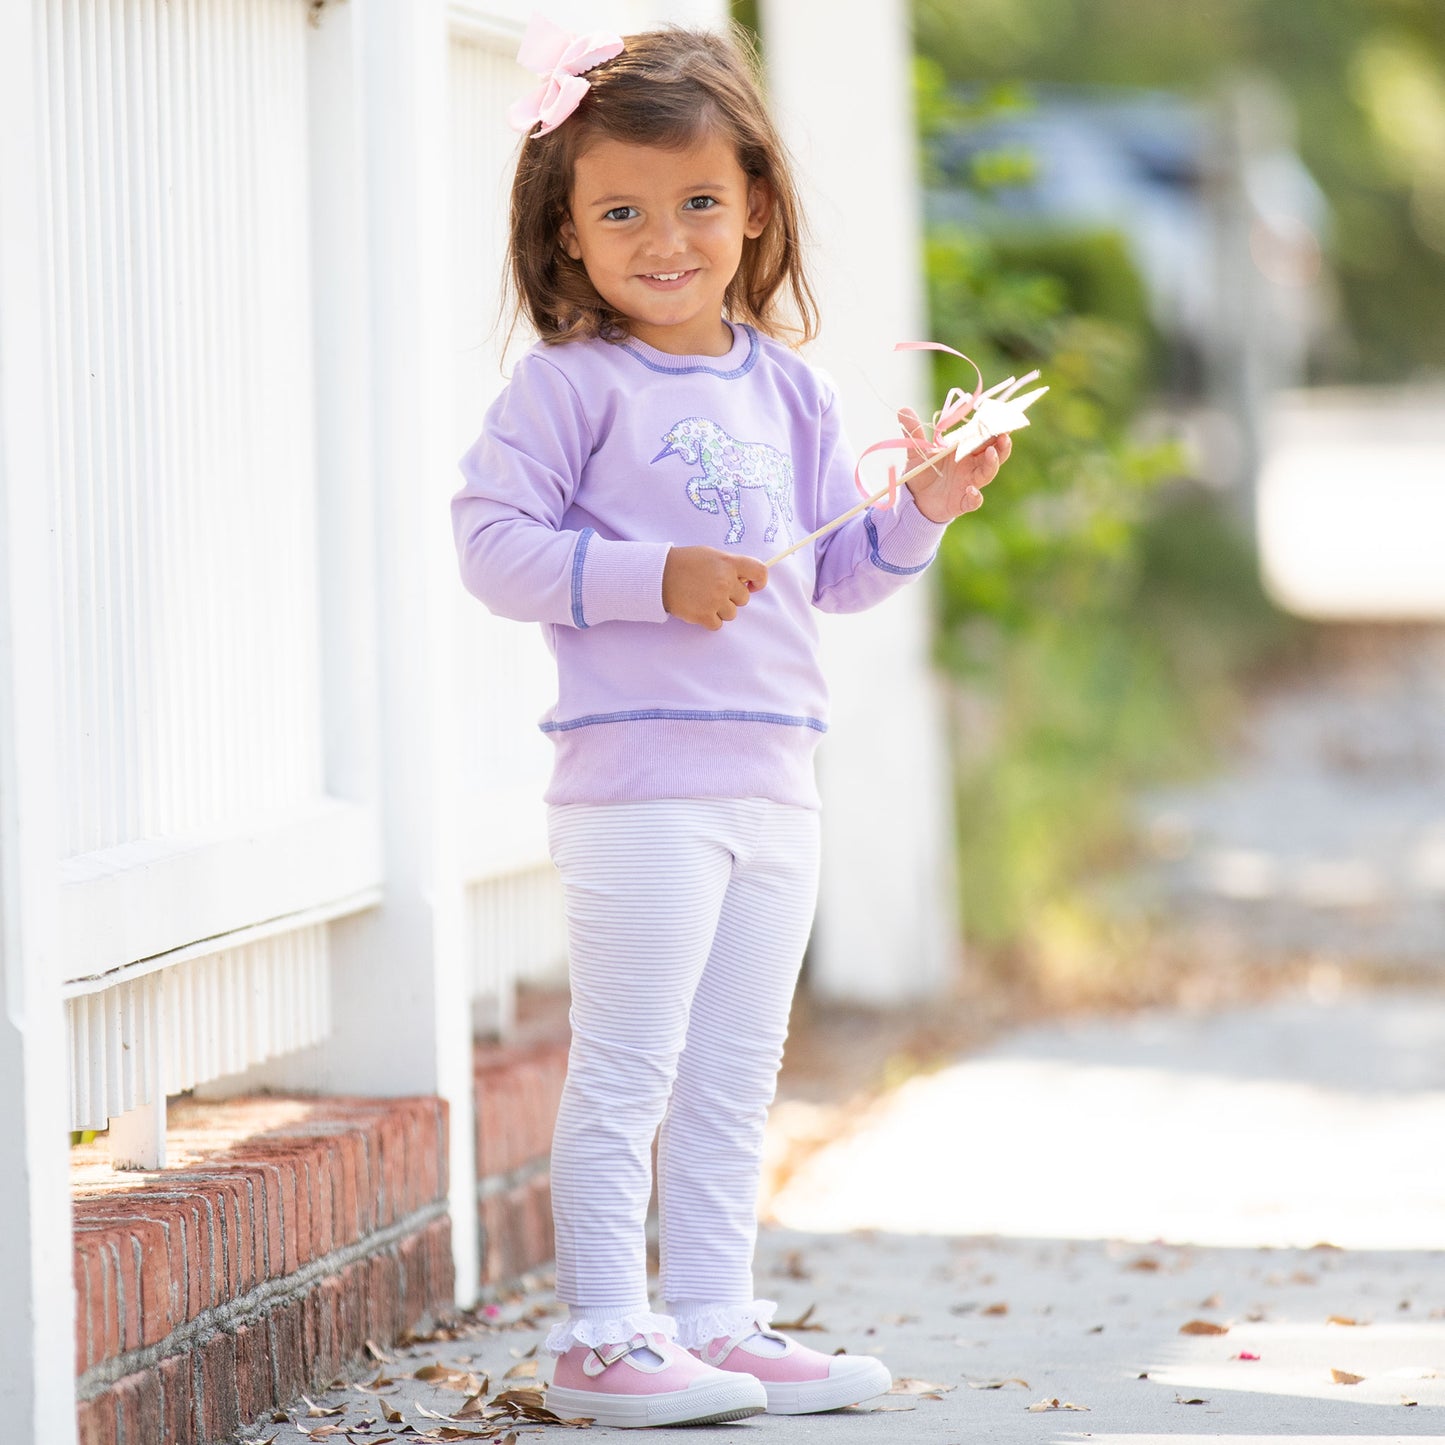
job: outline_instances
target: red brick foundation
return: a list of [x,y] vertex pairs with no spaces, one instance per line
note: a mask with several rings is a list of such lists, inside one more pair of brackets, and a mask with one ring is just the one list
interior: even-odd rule
[[554,1254],[550,1201],[549,1161],[552,1132],[565,1075],[570,1035],[566,1022],[566,998],[552,997],[530,1001],[513,1038],[504,1043],[478,1043],[474,1057],[478,1199],[483,1285],[498,1286],[551,1261]]
[[435,1098],[393,1100],[264,1098],[173,1106],[166,1139],[173,1167],[155,1174],[110,1171],[95,1148],[76,1152],[74,1224],[80,1445],[209,1445],[232,1438],[241,1425],[331,1379],[371,1341],[383,1345],[450,1312],[454,1293],[447,1191],[446,1110]]

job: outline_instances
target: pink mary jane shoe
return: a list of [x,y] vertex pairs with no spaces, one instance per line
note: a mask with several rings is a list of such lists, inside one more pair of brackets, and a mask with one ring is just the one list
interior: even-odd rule
[[[803,1414],[832,1410],[852,1405],[889,1391],[893,1377],[883,1362],[868,1356],[825,1355],[774,1331],[751,1326],[729,1337],[718,1337],[694,1352],[702,1362],[725,1372],[747,1373],[760,1381],[766,1394],[768,1414]],[[754,1347],[764,1340],[771,1342],[763,1351]],[[779,1352],[776,1342],[782,1342],[784,1348]]]
[[565,1418],[589,1417],[599,1426],[634,1428],[736,1421],[761,1413],[768,1407],[764,1385],[751,1375],[716,1369],[694,1357],[660,1333],[637,1334],[628,1342],[591,1347],[577,1343],[557,1359],[553,1382],[546,1392],[546,1407]]

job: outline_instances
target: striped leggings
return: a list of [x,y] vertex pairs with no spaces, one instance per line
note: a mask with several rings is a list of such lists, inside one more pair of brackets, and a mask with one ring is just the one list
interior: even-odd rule
[[736,1305],[750,1301],[762,1135],[786,1038],[789,1009],[816,902],[819,830],[816,812],[759,799],[701,799],[552,807],[549,816],[551,850],[564,882],[570,949],[572,1046],[553,1144],[551,1180],[556,1237],[558,1298],[578,1317],[643,1318],[648,1312],[645,1223],[651,1184],[651,1144],[657,1136],[662,1294],[669,1303]]

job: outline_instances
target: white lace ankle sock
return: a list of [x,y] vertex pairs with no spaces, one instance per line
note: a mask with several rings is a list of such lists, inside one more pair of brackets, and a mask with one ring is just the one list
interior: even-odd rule
[[[596,1311],[569,1305],[569,1316],[572,1321],[589,1321],[600,1325],[618,1317],[615,1311]],[[663,1363],[663,1358],[654,1350],[645,1346],[631,1352],[642,1362],[652,1367]]]
[[[719,1305],[715,1302],[680,1301],[667,1303],[668,1313],[676,1318],[683,1333],[683,1338],[687,1338],[687,1322],[720,1309],[737,1308],[737,1305]],[[770,1335],[755,1332],[747,1337],[750,1349],[760,1356],[777,1355],[784,1353],[787,1347],[786,1341]]]

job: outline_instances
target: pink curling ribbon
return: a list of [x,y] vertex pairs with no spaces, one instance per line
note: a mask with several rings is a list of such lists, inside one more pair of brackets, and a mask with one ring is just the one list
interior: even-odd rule
[[[964,419],[978,404],[984,389],[982,374],[971,358],[944,344],[932,342],[905,342],[895,344],[894,351],[930,350],[946,352],[968,363],[978,377],[978,385],[970,395],[957,387],[949,389],[943,403],[926,425],[932,436],[923,441],[912,437],[892,438],[874,443],[859,454],[855,471],[855,485],[861,497],[869,498],[873,490],[862,480],[863,459],[877,451],[904,449],[910,460],[924,461],[943,448],[943,435]],[[898,466],[889,465],[886,500],[881,498],[875,504],[879,510],[888,510],[896,504],[899,479]]]
[[540,16],[533,16],[516,56],[520,65],[543,76],[543,84],[509,108],[508,119],[513,128],[537,137],[549,133],[572,114],[591,86],[581,75],[617,55],[625,48],[621,37],[606,31],[577,36]]

